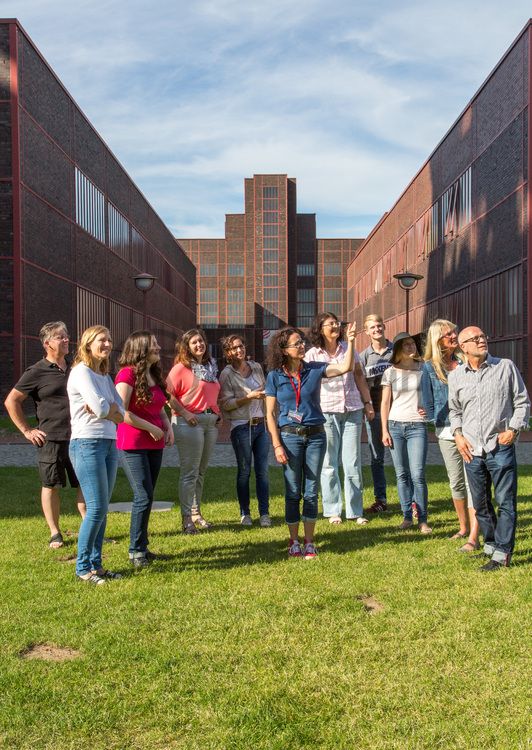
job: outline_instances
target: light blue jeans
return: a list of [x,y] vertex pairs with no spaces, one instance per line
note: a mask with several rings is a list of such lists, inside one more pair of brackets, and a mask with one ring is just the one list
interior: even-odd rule
[[219,419],[218,415],[211,413],[195,414],[198,423],[194,426],[190,426],[183,417],[177,417],[173,429],[180,462],[179,494],[182,516],[191,516],[193,506],[199,510],[202,497],[205,473],[208,466],[210,457],[217,440],[218,430],[217,426]]
[[427,427],[423,422],[403,422],[388,420],[388,430],[393,442],[391,453],[397,480],[397,487],[402,511],[405,520],[412,521],[412,499],[416,503],[418,511],[418,522],[427,523],[428,490],[425,475],[425,470],[428,447]]
[[340,459],[342,464],[344,473],[345,518],[352,519],[363,515],[363,491],[361,449],[361,438],[363,409],[341,413],[323,413],[326,421],[324,426],[327,440],[327,446],[321,476],[321,486],[324,517],[342,516],[342,493],[339,470]]
[[102,568],[102,547],[106,524],[108,507],[115,483],[118,464],[118,453],[115,439],[93,438],[79,438],[70,441],[69,454],[81,487],[86,505],[86,515],[81,524],[78,537],[78,552],[76,564],[76,575],[83,575]]
[[[281,431],[281,442],[285,450],[288,460],[283,466],[285,489],[285,519],[288,524],[299,523],[300,520],[307,521],[316,521],[318,516],[318,484],[326,446],[325,432],[319,432],[309,436],[302,436]],[[303,496],[303,513],[300,512],[300,502]]]

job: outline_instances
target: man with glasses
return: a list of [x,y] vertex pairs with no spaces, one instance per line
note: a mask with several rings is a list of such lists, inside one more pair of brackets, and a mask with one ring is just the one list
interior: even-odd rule
[[[466,358],[466,363],[449,374],[449,393],[450,425],[458,448],[464,460],[476,514],[484,540],[484,554],[491,559],[480,568],[483,572],[490,572],[509,565],[514,546],[517,512],[517,470],[515,444],[520,431],[527,427],[530,414],[530,400],[519,371],[511,360],[489,355],[487,337],[478,327],[470,326],[460,332],[459,344]],[[486,490],[490,480],[493,484],[497,513]]]
[[[39,473],[42,485],[41,498],[43,513],[50,530],[50,548],[55,549],[63,546],[63,539],[59,526],[60,501],[59,487],[65,487],[67,475],[71,487],[78,488],[77,503],[81,517],[85,516],[85,503],[68,453],[70,436],[70,410],[66,386],[71,367],[66,359],[69,349],[69,336],[65,325],[61,320],[45,324],[41,329],[39,336],[45,352],[44,358],[26,370],[7,397],[4,404],[10,418],[26,439],[37,448]],[[37,428],[30,427],[24,413],[23,404],[29,395],[33,399],[38,423]]]

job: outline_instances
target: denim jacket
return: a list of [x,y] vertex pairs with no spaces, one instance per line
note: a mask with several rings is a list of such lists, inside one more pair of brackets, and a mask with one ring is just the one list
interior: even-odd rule
[[447,383],[444,383],[438,378],[431,361],[424,362],[421,380],[421,393],[422,405],[426,412],[426,420],[434,423],[437,428],[449,425],[448,387]]

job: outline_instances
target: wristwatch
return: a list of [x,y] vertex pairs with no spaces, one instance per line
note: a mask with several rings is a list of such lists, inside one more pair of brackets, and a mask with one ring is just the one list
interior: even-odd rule
[[516,437],[519,435],[520,431],[520,429],[513,428],[509,428],[514,434],[515,438]]

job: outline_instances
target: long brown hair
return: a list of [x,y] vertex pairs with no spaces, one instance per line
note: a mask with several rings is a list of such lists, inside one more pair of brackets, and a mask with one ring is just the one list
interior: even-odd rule
[[119,367],[133,367],[135,371],[135,385],[134,390],[137,403],[146,405],[152,401],[152,393],[149,386],[147,374],[150,373],[157,386],[161,388],[166,395],[166,389],[162,374],[160,362],[148,363],[148,356],[155,336],[146,330],[140,330],[130,334],[124,343],[122,352],[119,359]]
[[[337,315],[331,312],[327,312],[326,311],[318,314],[314,319],[309,335],[309,340],[313,347],[325,348],[325,341],[322,328],[324,321],[330,318],[340,324]],[[341,324],[338,329],[339,334],[337,342],[343,341],[343,330]]]
[[108,328],[101,325],[94,325],[84,330],[81,336],[73,364],[73,366],[82,363],[86,365],[93,371],[104,375],[109,373],[110,365],[110,357],[100,360],[95,360],[91,353],[90,348],[95,339],[102,333],[108,334],[111,340],[111,336]]
[[199,328],[194,328],[186,331],[179,340],[176,340],[174,364],[180,363],[189,368],[191,368],[192,355],[190,351],[189,343],[192,338],[197,335],[201,336],[205,344],[205,351],[202,358],[201,364],[208,364],[211,360],[208,349],[208,344],[206,336],[203,330]]
[[286,327],[279,330],[273,335],[267,350],[266,361],[266,366],[269,371],[282,368],[285,364],[288,358],[285,353],[285,348],[291,335],[295,333],[299,335],[301,339],[304,339],[304,335],[300,329],[295,327]]

